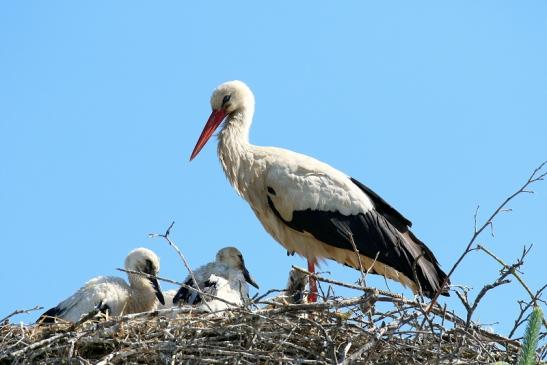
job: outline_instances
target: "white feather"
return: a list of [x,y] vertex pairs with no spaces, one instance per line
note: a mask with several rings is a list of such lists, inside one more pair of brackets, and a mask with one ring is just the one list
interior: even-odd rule
[[[194,270],[193,274],[197,282],[198,288],[206,293],[214,295],[238,306],[243,305],[249,298],[247,282],[244,273],[246,270],[241,253],[234,247],[227,247],[222,249],[217,253],[215,261],[206,264]],[[190,292],[187,299],[183,297],[175,300],[181,300],[188,304],[195,304],[198,292]],[[213,302],[214,308],[224,308],[228,303],[205,297],[207,303]],[[189,275],[184,279],[184,283],[191,283],[193,278]],[[189,292],[182,288],[179,291]],[[249,276],[252,282],[255,281]],[[203,302],[203,295],[201,299]]]
[[[148,278],[133,274],[128,274],[130,286],[120,277],[104,276],[96,277],[88,281],[77,291],[67,299],[59,303],[56,307],[51,309],[56,311],[55,317],[70,322],[77,322],[84,315],[102,306],[108,306],[110,316],[115,316],[156,309],[157,301],[155,290]],[[157,274],[159,270],[159,260],[155,253],[145,248],[134,249],[127,257],[125,265],[126,270],[140,271],[146,260],[150,260]],[[39,321],[43,320],[42,316]]]

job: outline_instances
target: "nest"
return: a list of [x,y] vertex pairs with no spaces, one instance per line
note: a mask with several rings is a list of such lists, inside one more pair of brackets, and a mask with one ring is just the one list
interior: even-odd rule
[[129,315],[117,318],[87,318],[78,323],[35,326],[4,324],[0,327],[0,364],[161,364],[200,363],[222,364],[245,363],[358,364],[473,364],[500,361],[515,362],[519,348],[519,342],[502,337],[468,324],[462,319],[438,306],[433,307],[429,314],[425,304],[392,294],[385,295],[373,290],[362,296],[349,299],[331,298],[324,302],[307,304],[284,304],[269,300],[251,303],[246,308],[232,308],[219,313],[206,313],[187,306]]

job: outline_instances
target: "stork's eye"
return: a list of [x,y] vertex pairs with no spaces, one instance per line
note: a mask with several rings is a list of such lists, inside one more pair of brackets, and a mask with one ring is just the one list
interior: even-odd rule
[[223,106],[230,101],[231,97],[231,95],[225,95],[222,101],[222,104]]
[[154,274],[154,265],[151,260],[147,259],[146,258],[145,265],[143,272],[144,272],[148,274]]

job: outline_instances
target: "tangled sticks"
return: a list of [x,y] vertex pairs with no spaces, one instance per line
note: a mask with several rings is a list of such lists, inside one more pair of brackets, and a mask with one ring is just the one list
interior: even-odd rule
[[[447,364],[457,360],[459,364],[488,363],[498,361],[514,362],[520,346],[519,342],[489,332],[467,322],[447,309],[436,306],[427,314],[427,305],[392,293],[367,288],[357,287],[365,292],[363,296],[346,299],[332,296],[322,303],[282,305],[268,298],[249,303],[246,307],[225,310],[222,316],[197,311],[190,307],[182,307],[129,315],[102,321],[89,320],[76,325],[62,324],[44,327],[4,325],[0,327],[0,364],[27,363],[47,364],[64,362],[78,364],[136,363],[165,364],[198,361],[202,363],[265,363],[344,364],[354,363],[379,364],[386,363],[425,364],[434,363]],[[333,283],[330,279],[316,277],[319,281]],[[356,288],[353,284],[336,282],[337,284]],[[538,356],[545,357],[544,350]]]

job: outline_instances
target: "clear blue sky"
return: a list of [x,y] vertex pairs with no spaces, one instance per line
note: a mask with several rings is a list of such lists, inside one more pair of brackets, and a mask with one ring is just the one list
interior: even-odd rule
[[[258,106],[250,138],[255,144],[280,146],[318,157],[369,185],[413,221],[416,234],[430,246],[445,269],[450,268],[471,237],[475,207],[480,204],[481,219],[524,181],[534,167],[547,158],[547,5],[544,1],[374,2],[181,2],[99,1],[93,2],[29,1],[0,4],[0,241],[2,246],[0,317],[18,308],[54,306],[94,275],[118,275],[127,252],[142,245],[156,251],[162,259],[161,275],[181,280],[187,273],[173,250],[160,240],[149,240],[146,233],[163,231],[173,219],[176,223],[172,236],[195,267],[211,260],[219,248],[234,244],[244,252],[249,269],[264,289],[283,287],[290,265],[306,265],[302,258],[290,257],[265,232],[245,202],[237,196],[222,174],[213,141],[191,164],[187,160],[210,111],[209,96],[216,84],[233,79],[245,80],[255,92]],[[486,235],[480,240],[508,262],[518,257],[524,244],[535,244],[523,270],[526,281],[535,289],[545,283],[547,183],[537,184],[535,196],[525,195],[510,205],[514,212],[501,216],[495,223],[495,238]],[[511,326],[517,307],[516,300],[527,298],[523,290],[515,282],[487,296],[476,318],[503,333]],[[454,283],[473,287],[472,298],[483,285],[496,277],[499,267],[483,254],[473,253],[453,276]],[[359,273],[331,262],[323,267],[339,280],[355,281]],[[458,310],[462,310],[454,296],[446,302]],[[39,313],[15,319],[33,321]],[[386,288],[381,279],[369,283]],[[389,282],[391,290],[404,290]]]

